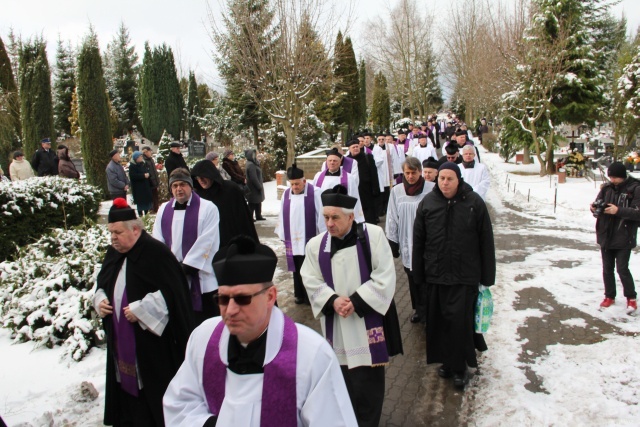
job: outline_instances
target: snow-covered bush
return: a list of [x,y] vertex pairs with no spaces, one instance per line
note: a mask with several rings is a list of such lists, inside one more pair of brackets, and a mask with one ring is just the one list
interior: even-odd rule
[[16,253],[16,246],[20,247],[37,239],[52,228],[68,228],[84,223],[88,218],[95,221],[102,196],[100,189],[77,180],[57,177],[41,177],[15,182],[0,183],[0,260],[5,260],[13,257]]
[[2,326],[11,329],[13,338],[18,342],[33,341],[50,348],[56,345],[66,345],[65,354],[80,361],[97,340],[104,339],[100,321],[92,307],[93,288],[109,243],[109,232],[104,224],[67,230],[55,229],[21,251],[15,261],[0,262],[0,319]]

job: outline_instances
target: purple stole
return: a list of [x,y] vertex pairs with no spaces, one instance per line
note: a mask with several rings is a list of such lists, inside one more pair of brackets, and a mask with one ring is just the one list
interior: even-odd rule
[[[340,179],[340,184],[344,186],[344,187],[348,189],[348,176],[347,172],[343,169],[341,170]],[[325,169],[325,170],[321,172],[316,183],[314,184],[319,188],[321,188],[328,170],[329,169]]]
[[[194,192],[192,192],[191,203],[185,211],[182,235],[182,257],[184,259],[197,239],[198,235],[198,225],[200,202],[200,197]],[[167,204],[164,210],[161,220],[161,230],[166,244],[171,250],[172,244],[172,224],[174,213],[174,197]],[[191,280],[191,300],[194,311],[202,312],[202,294],[198,272],[190,276]]]
[[[293,260],[293,253],[291,239],[290,221],[291,189],[289,188],[284,192],[283,215],[283,225],[285,240],[285,247],[288,271],[292,272],[296,272],[295,264]],[[314,186],[308,183],[306,185],[306,193],[304,197],[305,223],[305,244],[313,237],[316,235],[316,216],[314,192]]]
[[354,160],[352,158],[344,156],[342,162],[343,170],[349,173],[352,173],[353,164]]
[[364,146],[364,150],[366,154],[373,154],[372,150],[368,147]]
[[412,139],[410,139],[407,137],[404,142],[404,153],[406,154],[408,152],[409,146],[411,142]]
[[[294,322],[284,314],[284,328],[282,345],[276,357],[269,363],[264,366],[263,384],[260,423],[261,427],[297,427],[297,411],[296,376],[297,354],[298,332]],[[220,339],[225,325],[222,319],[215,328],[208,342],[203,363],[203,376],[202,381],[206,399],[210,413],[219,417],[221,407],[225,397],[225,384],[227,367],[220,358]]]
[[[383,316],[376,312],[364,316],[366,330],[368,335],[369,348],[372,360],[372,365],[381,365],[389,362],[389,357],[384,334],[383,323]],[[323,250],[326,246],[329,233],[325,232],[320,245],[319,256],[319,263],[321,272],[326,283],[333,290],[335,290],[335,286],[332,273],[330,252]],[[362,284],[371,279],[370,275],[362,246],[359,238],[356,243],[359,270]],[[333,326],[335,313],[333,312],[325,316],[325,321],[326,339],[333,348]],[[369,236],[365,225],[364,232],[367,244],[370,248]]]
[[[136,365],[136,346],[134,326],[126,318],[124,312],[124,308],[128,306],[128,299],[125,285],[119,316],[119,318],[116,317],[115,312],[112,316],[117,367],[120,377],[120,384],[123,391],[137,398],[139,393]],[[115,294],[111,299],[115,302]]]

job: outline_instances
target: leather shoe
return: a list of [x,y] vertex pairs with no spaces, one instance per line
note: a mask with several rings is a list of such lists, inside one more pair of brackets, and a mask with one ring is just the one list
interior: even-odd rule
[[414,323],[419,323],[421,319],[420,320],[420,315],[416,313],[415,313],[411,316],[410,321],[410,322],[416,324]]
[[438,375],[442,378],[449,378],[453,376],[453,371],[452,373],[451,369],[444,365],[441,365],[438,369]]
[[262,217],[258,217],[257,216],[256,221],[263,221],[267,219],[263,217]]
[[464,390],[465,386],[467,385],[469,381],[469,377],[468,370],[465,369],[464,371],[454,373],[453,378],[454,387],[455,387],[461,390]]

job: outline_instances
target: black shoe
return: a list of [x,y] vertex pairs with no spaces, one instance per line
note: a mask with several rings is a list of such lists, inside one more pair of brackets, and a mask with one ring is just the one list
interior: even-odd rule
[[441,366],[442,367],[438,368],[438,375],[442,378],[449,378],[453,376],[453,373],[450,368],[446,367],[445,365],[441,365]]
[[454,387],[455,387],[461,390],[464,390],[465,386],[467,385],[469,381],[469,376],[468,371],[466,368],[464,371],[460,372],[454,373],[453,378]]
[[417,313],[415,313],[411,316],[410,321],[410,322],[416,324],[414,323],[419,323],[421,319],[420,320],[420,315]]
[[257,216],[256,221],[263,221],[267,219],[263,217],[262,217],[258,217]]
[[304,302],[302,298],[298,297],[296,297],[294,301],[296,305],[297,304],[303,304]]

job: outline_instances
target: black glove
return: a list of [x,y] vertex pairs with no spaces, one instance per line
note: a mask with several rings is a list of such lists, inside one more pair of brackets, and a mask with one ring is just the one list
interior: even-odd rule
[[199,270],[191,266],[181,263],[180,264],[182,269],[184,273],[187,277],[192,276],[198,274]]
[[400,254],[399,249],[399,244],[393,241],[389,240],[388,240],[392,253],[393,257],[395,258],[399,258]]

